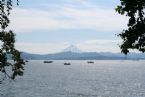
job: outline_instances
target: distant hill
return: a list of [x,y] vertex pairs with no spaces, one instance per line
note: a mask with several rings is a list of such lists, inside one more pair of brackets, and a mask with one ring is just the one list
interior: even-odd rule
[[36,54],[31,54],[23,52],[22,55],[22,57],[26,60],[124,60],[128,59],[133,60],[145,59],[145,54],[141,53],[131,53],[126,56],[125,55],[121,53],[117,53],[103,52],[98,53],[96,52],[86,52],[78,53],[69,51],[67,52],[63,52],[52,54],[46,54],[42,55]]
[[[83,52],[80,50],[75,46],[72,45],[68,47],[61,52],[53,54],[42,54],[44,55],[36,54],[32,54],[24,52],[22,52],[22,55],[21,55],[23,59],[28,60],[137,60],[141,59],[144,60],[145,58],[145,54],[141,53],[131,53],[126,56],[124,54],[120,53],[103,52]],[[8,56],[9,60],[11,57],[9,54]]]

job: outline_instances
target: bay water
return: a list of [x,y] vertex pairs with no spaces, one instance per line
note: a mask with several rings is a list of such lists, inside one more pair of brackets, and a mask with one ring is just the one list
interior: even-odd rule
[[[25,68],[25,72],[23,77],[17,77],[15,81],[6,80],[1,84],[0,85],[0,97],[145,97],[145,61],[143,60],[138,60],[140,61],[134,60],[94,60],[94,64],[90,64],[85,60],[54,60],[53,63],[45,63],[44,64],[42,60],[37,61],[31,60],[26,64]],[[71,65],[64,65],[65,61],[71,63]]]

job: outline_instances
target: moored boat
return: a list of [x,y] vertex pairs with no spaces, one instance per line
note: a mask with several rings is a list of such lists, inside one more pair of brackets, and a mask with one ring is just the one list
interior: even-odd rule
[[71,63],[64,63],[64,65],[71,65]]
[[87,63],[92,63],[93,65],[94,61],[87,61]]
[[44,63],[53,63],[53,61],[44,61]]

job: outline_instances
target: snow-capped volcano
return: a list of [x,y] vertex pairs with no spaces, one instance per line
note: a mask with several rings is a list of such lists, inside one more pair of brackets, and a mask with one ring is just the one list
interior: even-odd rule
[[63,50],[63,52],[72,52],[76,53],[80,53],[83,52],[76,47],[77,46],[71,45],[70,46]]

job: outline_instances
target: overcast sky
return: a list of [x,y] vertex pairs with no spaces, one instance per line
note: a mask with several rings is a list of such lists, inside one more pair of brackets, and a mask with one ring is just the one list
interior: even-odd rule
[[120,45],[120,38],[115,35],[122,31],[126,27],[127,21],[127,17],[119,15],[114,10],[117,5],[119,5],[119,0],[21,0],[20,2],[20,6],[15,6],[12,12],[11,17],[11,21],[10,28],[13,29],[17,36],[16,37],[16,48],[22,51],[28,52],[31,53],[44,54],[60,52],[61,51],[70,45],[74,45],[78,47],[79,49],[83,51],[104,52],[120,52],[120,50],[118,46],[119,43]]

